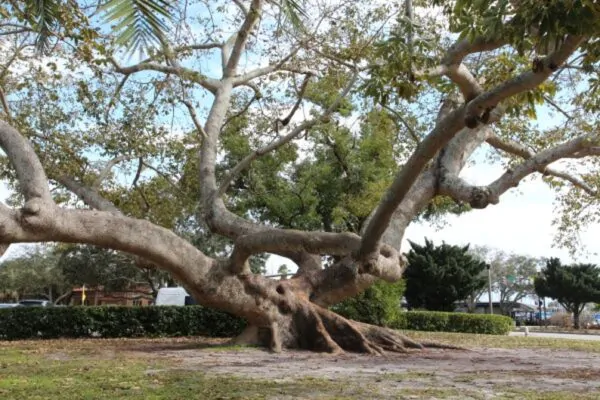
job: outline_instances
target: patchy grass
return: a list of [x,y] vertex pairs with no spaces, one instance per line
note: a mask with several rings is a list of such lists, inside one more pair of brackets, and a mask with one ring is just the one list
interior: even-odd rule
[[362,388],[345,381],[337,381],[307,377],[285,380],[248,379],[222,374],[209,375],[198,370],[180,369],[180,359],[165,357],[152,357],[152,353],[142,353],[150,345],[158,345],[159,351],[166,349],[188,349],[192,348],[234,352],[250,348],[239,346],[206,346],[189,339],[172,343],[168,340],[76,340],[8,342],[0,343],[0,399],[52,400],[57,399],[165,399],[264,399],[280,397],[326,399],[351,399],[355,396],[365,397],[372,393],[368,385]]
[[[600,343],[568,340],[464,334],[407,332],[412,338],[434,340],[476,348],[522,349],[508,353],[504,350],[491,350],[483,352],[440,352],[382,357],[351,355],[339,357],[303,352],[292,352],[276,355],[255,348],[225,345],[225,339],[190,338],[168,339],[109,339],[0,342],[0,399],[61,399],[338,399],[411,399],[478,400],[495,399],[552,400],[565,399],[586,400],[597,399],[600,386],[600,368],[586,366],[565,356],[587,357],[586,365],[599,366]],[[534,354],[543,353],[544,359],[534,366],[527,357],[518,359],[524,351]],[[547,361],[558,362],[555,356],[572,362],[552,365],[541,372]],[[537,352],[525,349],[551,349]]]
[[534,349],[538,348],[549,349],[560,349],[582,351],[600,353],[600,341],[561,339],[533,337],[487,335],[477,334],[453,333],[437,332],[403,331],[403,333],[414,339],[421,340],[433,340],[445,343],[463,346],[469,348],[504,348],[508,349],[521,348],[527,348]]

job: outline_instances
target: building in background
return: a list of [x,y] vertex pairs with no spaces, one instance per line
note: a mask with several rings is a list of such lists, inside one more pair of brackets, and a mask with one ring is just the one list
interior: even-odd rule
[[102,306],[105,305],[132,306],[146,306],[154,304],[154,299],[151,287],[141,285],[139,286],[130,288],[129,290],[117,291],[106,291],[102,285],[97,288],[83,287],[74,288],[68,305]]

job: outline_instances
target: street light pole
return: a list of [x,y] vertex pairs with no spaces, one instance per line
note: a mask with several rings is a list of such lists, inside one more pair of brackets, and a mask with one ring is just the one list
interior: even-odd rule
[[489,304],[490,314],[493,314],[493,310],[492,293],[492,284],[491,269],[491,265],[488,264],[487,266],[488,274],[488,288]]

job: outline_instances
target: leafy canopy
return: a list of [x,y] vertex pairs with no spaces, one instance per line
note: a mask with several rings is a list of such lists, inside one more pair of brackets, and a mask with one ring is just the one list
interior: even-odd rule
[[469,245],[464,247],[449,245],[445,243],[439,246],[435,246],[432,241],[425,239],[425,245],[422,246],[410,241],[411,249],[407,255],[408,265],[404,273],[406,284],[405,298],[411,308],[422,308],[434,311],[454,311],[457,301],[464,300],[472,293],[483,287],[486,281],[482,274],[488,264],[469,254]]
[[600,302],[600,268],[593,264],[583,264],[563,265],[559,259],[555,258],[547,260],[546,265],[534,282],[536,293],[542,297],[549,297],[558,301],[566,310],[575,314],[576,322],[579,315],[587,303],[594,302]]

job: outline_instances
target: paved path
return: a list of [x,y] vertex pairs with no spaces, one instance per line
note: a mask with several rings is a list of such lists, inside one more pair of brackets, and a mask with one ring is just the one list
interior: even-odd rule
[[[590,334],[581,334],[559,333],[535,332],[530,331],[529,334],[530,337],[536,337],[555,338],[562,339],[585,340],[600,341],[600,335]],[[508,336],[524,336],[524,332],[511,332]]]

